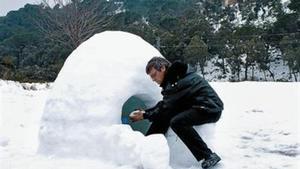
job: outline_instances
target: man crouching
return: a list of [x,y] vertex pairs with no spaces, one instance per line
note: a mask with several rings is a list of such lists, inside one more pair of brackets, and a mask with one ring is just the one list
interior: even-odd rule
[[195,125],[201,125],[207,123],[214,123],[219,120],[223,109],[223,103],[217,94],[207,81],[190,68],[188,65],[180,62],[175,62],[172,64],[166,59],[162,57],[153,57],[148,63],[146,67],[146,72],[154,82],[156,82],[162,89],[163,99],[157,103],[155,107],[145,110],[137,110],[131,113],[130,117],[132,121],[137,121],[145,119],[149,119],[152,123],[146,135],[162,133],[160,134],[165,134],[170,126],[173,130],[189,149],[198,161],[205,159],[202,163],[202,168],[207,169],[217,164],[221,159],[217,154],[211,151],[193,127]]

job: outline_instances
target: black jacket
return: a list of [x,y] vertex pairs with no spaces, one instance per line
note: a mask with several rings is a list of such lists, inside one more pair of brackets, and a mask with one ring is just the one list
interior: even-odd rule
[[208,83],[208,82],[196,73],[187,65],[183,63],[179,62],[174,62],[171,66],[167,71],[164,79],[161,85],[163,98],[157,105],[149,109],[145,110],[144,118],[151,121],[155,120],[159,118],[167,117],[171,117],[185,110],[192,108],[199,109],[199,113],[201,109],[208,113],[215,113],[216,115],[220,115],[223,109],[223,103],[214,90]]

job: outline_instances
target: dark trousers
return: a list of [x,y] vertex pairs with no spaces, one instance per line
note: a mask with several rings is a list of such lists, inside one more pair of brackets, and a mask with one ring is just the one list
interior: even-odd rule
[[146,135],[155,134],[160,133],[165,134],[170,126],[173,130],[189,149],[197,160],[199,161],[203,159],[208,157],[212,152],[193,127],[195,125],[201,125],[207,123],[215,122],[219,120],[221,113],[208,113],[203,110],[189,109],[179,113],[172,117],[166,118],[162,118],[153,122],[150,127]]

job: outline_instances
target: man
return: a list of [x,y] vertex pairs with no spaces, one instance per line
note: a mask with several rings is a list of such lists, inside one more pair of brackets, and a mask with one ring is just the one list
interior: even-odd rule
[[173,130],[189,149],[198,161],[205,159],[204,160],[201,165],[205,169],[209,168],[217,164],[221,159],[218,155],[210,150],[193,127],[195,125],[201,125],[207,123],[217,122],[220,118],[223,107],[223,103],[211,86],[209,85],[207,81],[197,74],[186,64],[179,62],[175,62],[172,64],[167,60],[161,57],[153,57],[148,63],[146,67],[146,72],[151,78],[155,82],[162,88],[163,99],[154,107],[146,110],[137,110],[131,113],[130,117],[132,121],[138,121],[144,119],[148,119],[153,122],[146,135],[158,133],[165,134],[170,126]]

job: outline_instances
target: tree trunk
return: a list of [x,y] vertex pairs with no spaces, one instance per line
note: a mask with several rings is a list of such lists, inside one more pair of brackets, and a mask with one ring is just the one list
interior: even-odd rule
[[275,80],[275,78],[273,73],[269,68],[268,71],[270,74],[273,80],[274,82]]
[[204,71],[204,67],[202,66],[200,67],[203,78],[205,79]]
[[294,78],[297,83],[297,72],[293,71]]
[[290,67],[288,67],[289,71],[289,79],[292,79],[292,69],[291,71]]
[[261,70],[263,71],[265,81],[267,81],[266,74],[265,70]]
[[243,80],[247,81],[248,79],[247,72],[248,74],[248,64],[246,62],[245,67],[245,79]]
[[222,64],[223,74],[226,74],[225,62],[225,58],[223,56],[222,59]]
[[254,66],[252,66],[252,75],[251,80],[254,81]]
[[238,66],[238,71],[237,69],[238,77],[238,81],[242,81],[240,79],[240,74],[241,68],[239,64]]

